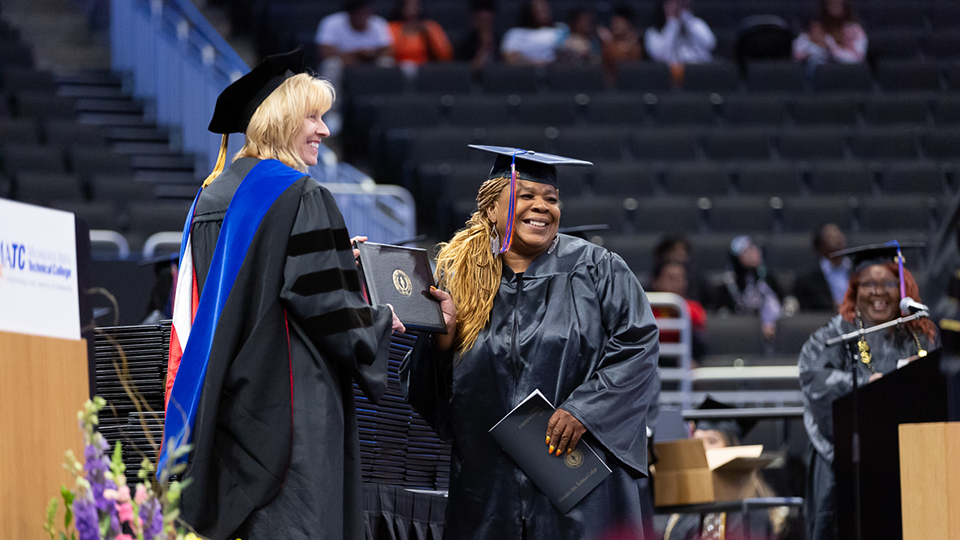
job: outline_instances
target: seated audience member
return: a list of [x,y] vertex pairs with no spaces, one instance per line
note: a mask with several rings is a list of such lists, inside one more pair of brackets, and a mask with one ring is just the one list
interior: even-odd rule
[[[699,359],[705,352],[705,337],[706,313],[704,308],[698,301],[687,298],[688,292],[688,276],[686,265],[678,262],[666,262],[655,267],[653,271],[650,292],[667,292],[677,294],[685,299],[692,329],[691,342],[693,359]],[[674,330],[660,330],[660,343],[675,343],[679,341],[679,333]],[[659,318],[663,316],[676,316],[677,314],[670,314],[666,308],[654,307],[653,312],[655,317]]]
[[811,68],[824,63],[860,63],[865,60],[868,42],[867,35],[856,19],[855,13],[848,0],[821,0],[819,17],[810,21],[807,31],[800,34],[793,42],[793,59],[798,62],[804,62]]
[[550,6],[546,0],[529,0],[522,10],[520,25],[507,31],[501,44],[501,52],[505,62],[511,64],[533,64],[538,65],[549,64],[556,60],[557,50],[567,32],[565,25],[554,23]]
[[577,8],[570,11],[568,18],[569,32],[560,44],[557,55],[557,61],[581,64],[594,64],[600,61],[600,43],[593,14],[590,10],[583,8]]
[[802,310],[828,310],[836,312],[841,304],[848,285],[852,265],[848,257],[832,257],[828,255],[846,249],[846,240],[844,234],[837,225],[831,223],[821,226],[814,234],[813,245],[818,257],[818,263],[799,277],[794,285],[794,294]]
[[495,26],[496,10],[493,0],[474,0],[471,5],[471,16],[469,33],[456,46],[455,56],[457,60],[469,62],[474,70],[478,70],[498,60],[497,40],[495,32]]
[[326,64],[335,64],[341,66],[369,63],[388,64],[392,62],[392,38],[387,22],[381,17],[374,14],[373,4],[371,0],[346,0],[343,11],[330,15],[321,20],[315,38],[321,60],[321,75],[327,76],[323,71]]
[[640,43],[639,35],[634,25],[634,12],[629,6],[623,5],[616,8],[611,15],[610,28],[598,27],[597,32],[601,42],[601,59],[609,85],[614,83],[618,64],[625,61],[640,61],[643,56],[643,48]]
[[392,35],[394,56],[397,63],[419,65],[433,61],[450,61],[453,57],[453,49],[443,29],[436,21],[421,19],[421,0],[398,0],[394,20],[389,23],[389,28]]
[[[752,510],[747,520],[741,512],[693,514],[672,514],[668,521],[663,540],[706,540],[716,538],[760,538],[772,540],[785,537],[785,519],[788,509],[780,507],[767,510]],[[691,424],[693,438],[702,440],[706,450],[738,446],[742,438],[756,423],[756,419],[741,418],[733,419],[701,420]],[[759,470],[754,470],[749,481],[744,486],[740,498],[767,497],[775,496],[774,491],[763,479]],[[698,408],[702,410],[733,409],[734,407],[708,397]]]
[[741,235],[732,240],[730,248],[730,267],[723,277],[723,284],[717,289],[715,297],[716,307],[729,309],[736,313],[743,314],[750,313],[760,315],[763,335],[771,341],[776,333],[776,325],[781,315],[781,305],[779,296],[772,286],[773,281],[764,265],[762,253],[749,236]]
[[[707,23],[693,15],[689,0],[662,0],[655,14],[654,25],[646,29],[644,42],[645,50],[652,60],[676,66],[691,63],[706,63],[713,59],[713,51],[716,45],[716,38]],[[674,67],[674,74],[678,73],[682,68]]]
[[704,279],[700,273],[690,262],[690,255],[691,247],[688,240],[682,237],[667,237],[659,242],[654,251],[654,267],[661,266],[671,262],[682,264],[687,270],[688,291],[685,297],[702,302],[703,298],[701,294],[705,289]]

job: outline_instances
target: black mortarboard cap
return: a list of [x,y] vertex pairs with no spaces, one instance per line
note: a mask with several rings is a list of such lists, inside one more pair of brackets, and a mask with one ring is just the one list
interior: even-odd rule
[[567,165],[592,166],[592,162],[544,153],[510,147],[478,145],[467,145],[472,148],[497,154],[495,162],[487,178],[511,177],[511,163],[515,155],[516,161],[517,179],[552,185],[558,187],[556,165]]
[[[757,418],[730,418],[728,419],[705,419],[696,421],[696,428],[702,430],[714,430],[726,433],[735,441],[740,441],[746,433],[754,427],[757,422]],[[738,407],[717,401],[707,395],[704,401],[697,409],[702,410],[735,409]]]
[[[897,262],[898,245],[888,243],[886,244],[874,244],[850,248],[829,254],[830,258],[850,256],[853,260],[855,272],[859,272],[869,266],[891,262]],[[904,251],[910,249],[922,249],[926,245],[920,242],[906,242],[899,244],[899,250]]]
[[304,50],[299,47],[291,52],[268,56],[248,73],[232,83],[218,96],[214,112],[208,128],[210,132],[221,134],[244,133],[252,116],[261,103],[289,77],[303,71]]

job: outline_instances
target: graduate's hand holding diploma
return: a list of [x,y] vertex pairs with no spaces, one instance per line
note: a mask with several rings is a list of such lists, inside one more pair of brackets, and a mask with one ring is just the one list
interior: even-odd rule
[[454,338],[456,334],[456,307],[449,293],[431,286],[430,291],[431,295],[439,302],[445,325],[447,330],[447,334],[435,334],[434,338],[438,348],[442,351],[449,350],[453,343]]
[[548,453],[560,456],[565,452],[570,453],[575,449],[586,429],[581,422],[568,412],[558,407],[549,420],[546,435],[546,444],[548,447]]

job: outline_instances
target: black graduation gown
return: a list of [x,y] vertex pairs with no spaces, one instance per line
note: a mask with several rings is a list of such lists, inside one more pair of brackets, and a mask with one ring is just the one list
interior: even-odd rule
[[[853,378],[849,366],[849,354],[841,344],[826,348],[825,342],[831,338],[857,330],[857,325],[844,320],[839,314],[829,320],[826,325],[813,333],[802,348],[798,363],[800,381],[804,406],[804,424],[812,446],[808,463],[805,508],[808,540],[836,539],[834,492],[835,482],[832,467],[834,454],[832,412],[832,402],[852,391]],[[886,374],[896,370],[898,361],[917,354],[917,346],[910,332],[900,329],[869,334],[865,338],[870,348],[871,362],[876,371]],[[866,365],[857,361],[858,385],[866,385],[872,373]],[[939,346],[939,339],[932,343],[921,332],[917,336],[924,349],[931,350]]]
[[[284,191],[268,210],[246,254],[216,329],[193,432],[193,450],[186,476],[194,481],[183,493],[183,517],[202,535],[209,538],[359,539],[363,537],[363,510],[358,435],[351,381],[355,380],[372,400],[379,399],[386,387],[386,365],[391,329],[391,311],[385,306],[367,306],[359,291],[359,280],[346,227],[331,193],[306,175]],[[227,207],[241,182],[259,160],[245,157],[237,161],[199,195],[192,227],[192,245],[198,285],[201,295]]]
[[[584,240],[561,234],[555,248],[539,256],[521,276],[505,266],[489,322],[470,351],[454,359],[435,350],[432,339],[422,335],[400,369],[408,400],[443,438],[452,441],[451,478],[445,533],[447,539],[491,539],[548,538],[552,540],[597,538],[618,528],[623,538],[641,538],[640,491],[637,480],[647,473],[646,440],[647,410],[659,396],[658,353],[658,330],[648,302],[637,279],[619,256]],[[560,514],[487,433],[490,428],[536,388],[552,403],[574,415],[587,429],[589,441],[614,472],[567,514]],[[544,459],[551,459],[543,446]]]

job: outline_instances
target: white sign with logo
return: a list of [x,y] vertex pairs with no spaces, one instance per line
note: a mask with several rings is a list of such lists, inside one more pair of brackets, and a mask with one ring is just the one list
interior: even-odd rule
[[75,222],[73,213],[49,209],[0,199],[0,331],[70,339],[80,339]]

